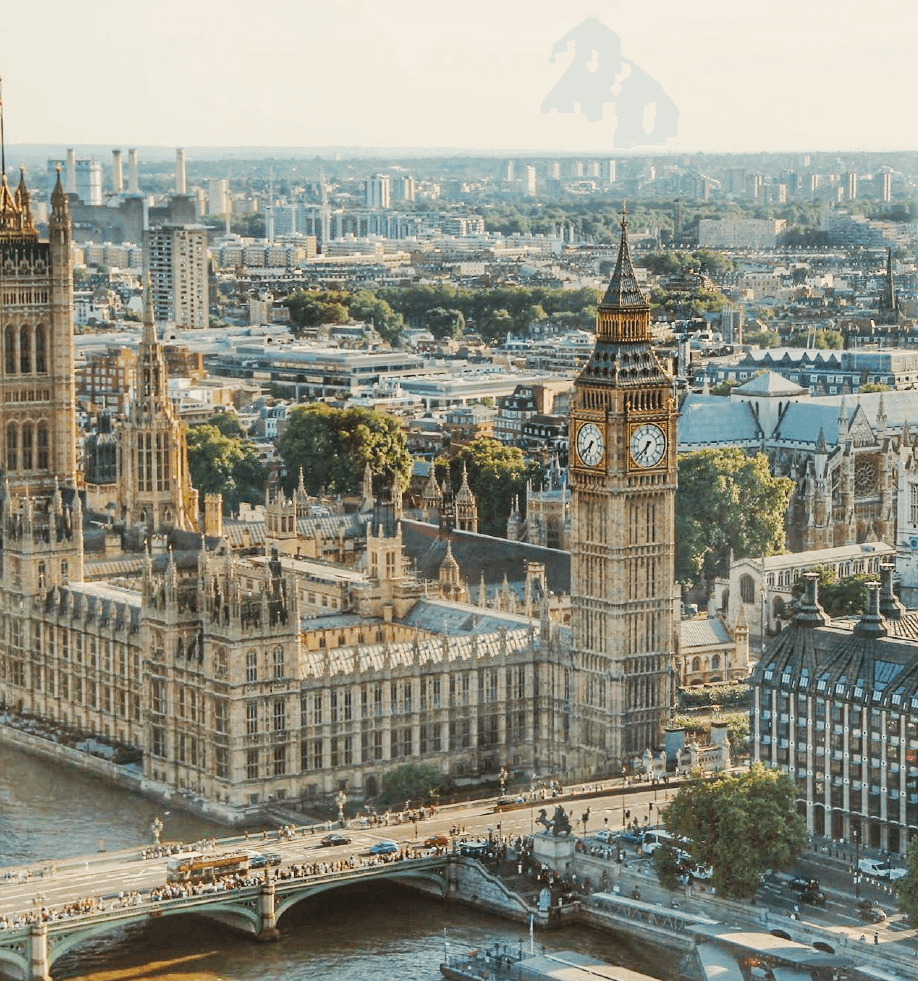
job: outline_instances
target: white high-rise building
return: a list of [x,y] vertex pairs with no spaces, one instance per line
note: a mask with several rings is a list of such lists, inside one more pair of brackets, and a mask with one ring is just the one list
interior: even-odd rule
[[208,215],[223,215],[229,213],[229,201],[228,180],[224,178],[217,178],[208,180],[208,207],[207,211]]
[[390,207],[391,199],[391,180],[389,176],[377,174],[367,180],[366,189],[366,203],[368,208],[381,208],[385,209]]
[[151,278],[154,315],[157,322],[166,321],[174,322],[179,327],[200,328],[209,326],[209,312],[207,245],[207,228],[202,225],[164,225],[150,230],[145,235],[145,266]]
[[527,165],[524,172],[524,192],[527,197],[535,197],[537,193],[537,187],[536,168],[532,165]]

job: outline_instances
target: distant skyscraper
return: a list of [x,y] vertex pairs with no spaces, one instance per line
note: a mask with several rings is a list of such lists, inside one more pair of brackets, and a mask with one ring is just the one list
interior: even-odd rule
[[854,172],[848,172],[845,176],[847,200],[855,200],[857,197],[857,174]]
[[603,172],[602,176],[605,181],[611,184],[615,183],[617,179],[617,167],[615,159],[605,161],[603,165]]
[[228,180],[224,178],[217,178],[208,180],[208,215],[223,215],[229,213],[229,203]]
[[515,163],[511,158],[502,162],[501,171],[501,180],[507,182],[511,182],[515,180]]
[[378,174],[367,180],[366,189],[366,205],[370,208],[388,209],[391,205],[391,177]]
[[151,278],[152,298],[156,322],[170,321],[181,327],[207,327],[209,319],[207,248],[207,228],[202,225],[166,225],[145,232],[145,266]]
[[393,179],[391,183],[391,189],[392,199],[396,201],[413,202],[416,200],[416,182],[414,177],[408,176],[400,176]]
[[892,175],[889,171],[882,174],[882,201],[887,203],[891,202],[892,194]]
[[537,188],[536,169],[532,164],[525,167],[525,181],[524,192],[527,197],[535,197],[537,193]]

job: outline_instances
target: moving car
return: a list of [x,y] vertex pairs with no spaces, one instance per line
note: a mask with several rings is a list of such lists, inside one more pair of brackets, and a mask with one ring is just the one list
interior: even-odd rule
[[449,836],[444,833],[435,833],[430,835],[424,840],[423,845],[426,847],[447,847],[450,841]]
[[337,833],[333,833],[325,836],[321,839],[321,845],[326,846],[336,846],[349,844],[352,840],[348,837]]
[[372,855],[381,855],[395,853],[399,852],[399,846],[395,841],[383,839],[375,843],[370,847],[369,852]]
[[606,828],[603,828],[595,833],[593,836],[596,840],[606,843],[610,843],[614,840],[615,836],[613,832]]
[[815,905],[825,905],[826,901],[825,893],[821,889],[817,879],[798,876],[791,879],[787,887],[803,902]]
[[894,881],[904,877],[907,873],[906,869],[899,867],[892,867],[887,860],[879,859],[863,858],[858,861],[858,867],[861,872],[878,878],[887,879]]

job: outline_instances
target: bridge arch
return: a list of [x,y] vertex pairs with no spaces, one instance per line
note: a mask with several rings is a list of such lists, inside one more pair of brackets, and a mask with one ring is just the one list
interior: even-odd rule
[[17,981],[26,981],[29,977],[29,955],[28,938],[24,937],[23,939],[0,945],[0,974],[12,977]]
[[363,884],[370,882],[389,882],[395,880],[406,886],[425,893],[445,897],[448,892],[448,882],[446,877],[434,870],[407,869],[401,872],[395,865],[392,872],[383,876],[369,877],[357,880],[351,879],[337,879],[321,881],[313,881],[305,884],[301,887],[278,893],[276,901],[276,920],[280,920],[281,916],[298,903],[315,895],[332,889],[352,886],[359,882]]
[[260,928],[260,916],[258,910],[258,895],[253,896],[238,898],[233,902],[224,902],[208,905],[188,903],[181,903],[174,906],[164,903],[153,908],[148,904],[132,914],[106,918],[92,923],[74,924],[74,930],[49,930],[48,943],[48,969],[61,957],[85,941],[129,924],[149,921],[165,917],[192,914],[210,919],[244,933],[256,936]]

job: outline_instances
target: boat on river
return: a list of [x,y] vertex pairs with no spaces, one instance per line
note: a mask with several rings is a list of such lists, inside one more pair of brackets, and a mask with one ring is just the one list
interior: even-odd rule
[[522,942],[516,945],[497,942],[486,947],[474,948],[451,954],[447,950],[440,971],[448,981],[598,981],[658,981],[649,976],[629,969],[608,964],[591,956],[570,950],[536,952],[524,949]]

